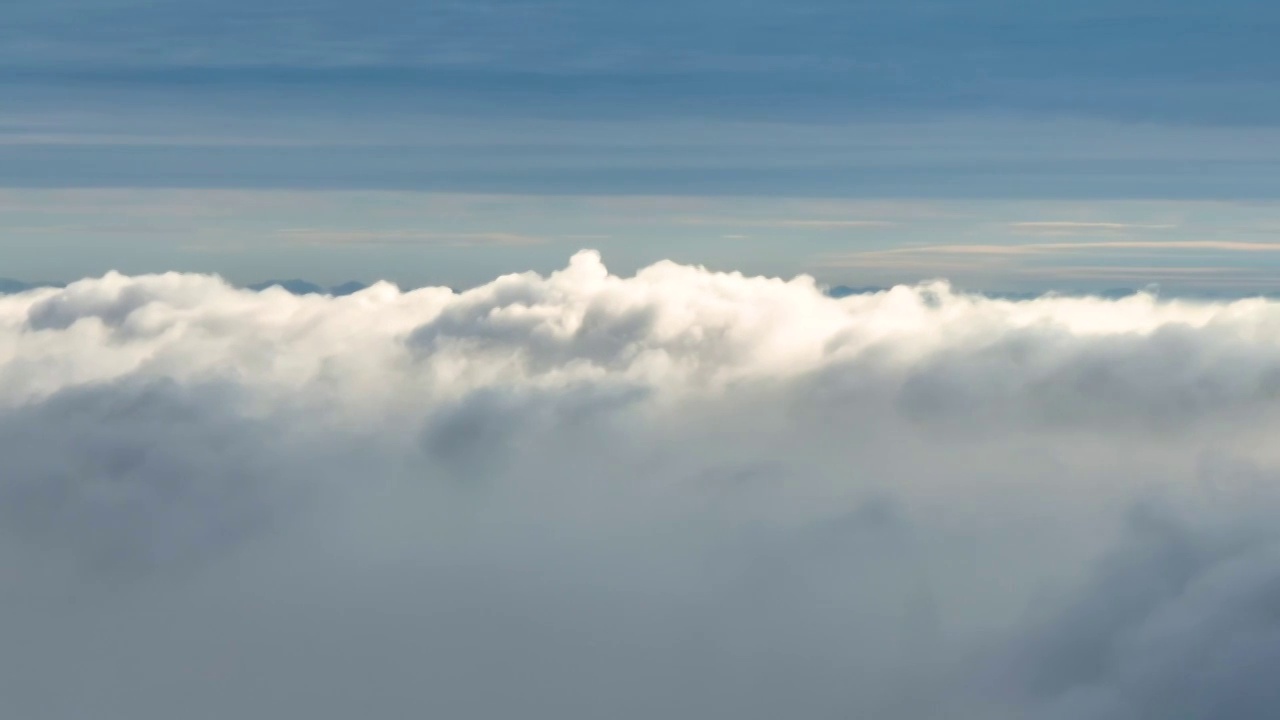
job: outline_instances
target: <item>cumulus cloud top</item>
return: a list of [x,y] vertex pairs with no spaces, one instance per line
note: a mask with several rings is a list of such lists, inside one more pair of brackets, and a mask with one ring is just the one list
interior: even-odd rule
[[8,599],[0,616],[0,693],[23,717],[347,717],[352,716],[533,717],[1248,718],[1280,711],[1266,671],[1280,655],[1275,473],[1280,385],[1280,304],[1262,300],[1216,302],[1050,297],[1014,302],[960,294],[941,282],[833,300],[805,277],[784,281],[659,262],[627,278],[610,275],[596,253],[581,252],[557,273],[508,275],[466,292],[378,284],[344,297],[246,291],[201,275],[107,276],[0,297],[0,593]]

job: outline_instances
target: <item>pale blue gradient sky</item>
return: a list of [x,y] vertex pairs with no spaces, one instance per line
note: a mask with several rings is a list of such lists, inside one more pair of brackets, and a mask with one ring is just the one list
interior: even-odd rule
[[827,284],[883,285],[945,276],[970,289],[1023,291],[1049,287],[1101,290],[1157,283],[1166,288],[1244,293],[1270,291],[1280,265],[1280,205],[1269,202],[1201,200],[860,199],[631,195],[476,195],[409,191],[166,189],[13,189],[0,191],[0,213],[8,240],[2,245],[7,276],[61,281],[113,268],[132,273],[185,269],[217,272],[238,283],[299,276],[322,283],[383,278],[408,286],[439,284],[469,287],[501,272],[556,269],[576,249],[599,248],[612,269],[623,273],[665,258],[728,270],[785,275],[808,272]]
[[[217,271],[242,282],[282,276],[470,284],[505,271],[556,268],[578,247],[598,247],[620,272],[663,257],[775,275],[806,271],[832,283],[879,284],[943,275],[984,288],[1087,287],[1144,284],[1270,289],[1275,276],[1270,244],[1280,226],[1280,52],[1280,9],[1255,1],[1022,3],[992,0],[874,2],[805,0],[752,3],[489,0],[475,2],[16,0],[0,9],[0,276],[59,280],[116,269]],[[981,246],[1046,242],[1053,248],[998,252]],[[950,254],[933,246],[969,246]]]

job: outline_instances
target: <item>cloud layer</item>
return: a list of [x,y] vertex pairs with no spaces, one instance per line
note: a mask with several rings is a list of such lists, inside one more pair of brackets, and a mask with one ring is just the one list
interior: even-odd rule
[[1224,303],[1053,297],[1013,302],[963,295],[940,283],[832,300],[805,277],[785,282],[659,262],[626,279],[609,275],[596,253],[582,252],[553,275],[508,275],[461,294],[437,287],[405,292],[383,283],[344,297],[245,291],[202,275],[107,276],[0,298],[0,636],[0,695],[16,717],[187,718],[507,717],[1258,718],[1280,711],[1269,669],[1280,659],[1280,534],[1274,528],[1280,385],[1280,305],[1258,299]]

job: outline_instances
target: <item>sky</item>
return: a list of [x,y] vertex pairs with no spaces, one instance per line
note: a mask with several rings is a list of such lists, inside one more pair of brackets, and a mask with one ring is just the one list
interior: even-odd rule
[[[1272,289],[1270,241],[1280,221],[1280,103],[1271,91],[1280,70],[1272,45],[1280,14],[1270,3],[1249,1],[1020,3],[1007,1],[765,2],[474,1],[250,2],[246,0],[16,0],[0,16],[0,277],[62,281],[106,272],[213,271],[241,283],[298,275],[323,283],[387,278],[406,285],[474,286],[501,272],[558,268],[576,249],[596,248],[627,273],[663,258],[782,276],[808,273],[831,285],[878,286],[938,277],[983,290],[1106,289],[1115,286],[1249,293]],[[963,257],[929,250],[947,244],[1007,248]],[[883,252],[920,247],[886,260]]]
[[[1247,720],[1280,717],[1280,353],[1280,93],[1280,6],[1256,1],[687,1],[8,0],[0,3],[0,717],[18,720],[341,720],[375,718],[617,720]],[[257,282],[293,278],[352,291],[302,294]]]

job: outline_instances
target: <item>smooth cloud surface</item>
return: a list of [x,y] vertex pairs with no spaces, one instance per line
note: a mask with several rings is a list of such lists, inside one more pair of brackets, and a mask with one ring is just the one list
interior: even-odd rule
[[1054,298],[1014,302],[959,295],[943,283],[831,300],[804,277],[787,282],[660,263],[628,279],[610,276],[595,253],[580,253],[558,274],[506,276],[462,294],[431,288],[405,293],[383,283],[343,298],[243,291],[207,275],[110,276],[0,298],[0,637],[0,695],[14,717],[79,718],[617,717],[1136,718],[1260,718],[1280,711],[1270,671],[1280,659],[1280,532],[1274,528],[1280,385],[1280,305],[1260,300],[1220,303]]

